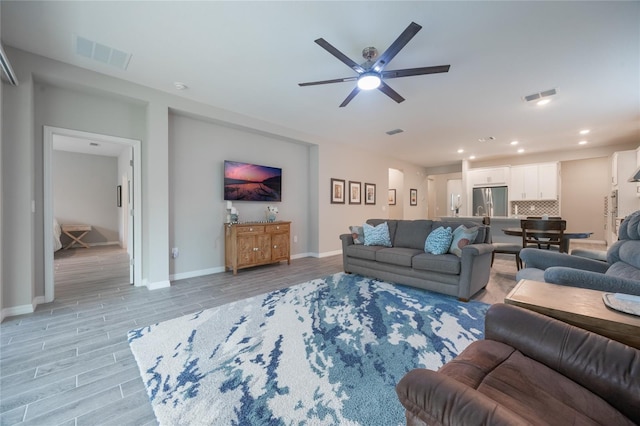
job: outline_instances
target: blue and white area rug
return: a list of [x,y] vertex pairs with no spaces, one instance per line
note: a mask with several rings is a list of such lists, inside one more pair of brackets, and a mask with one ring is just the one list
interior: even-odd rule
[[395,386],[406,372],[417,367],[436,369],[457,355],[472,342],[483,337],[485,313],[489,305],[473,301],[462,303],[451,297],[354,275],[341,273],[135,330],[129,331],[129,342],[137,362],[157,419],[161,425],[404,425],[404,411],[396,396]]

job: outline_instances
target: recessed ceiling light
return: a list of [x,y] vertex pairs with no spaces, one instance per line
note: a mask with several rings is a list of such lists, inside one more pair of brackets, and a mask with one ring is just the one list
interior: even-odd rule
[[579,133],[582,135],[585,135],[591,132],[590,131],[589,129],[585,129],[583,131],[582,129]]
[[174,82],[174,85],[177,90],[184,90],[188,88],[189,87],[185,84],[181,82]]
[[463,149],[459,149],[458,148],[457,153],[462,153],[465,151]]
[[551,99],[542,99],[537,102],[536,105],[541,106],[545,105],[551,102]]
[[516,140],[512,141],[509,143],[512,145],[516,145],[520,142]]
[[580,141],[577,143],[580,145],[584,145],[588,143],[588,141],[584,140]]
[[523,153],[525,150],[522,148],[521,148],[516,151],[519,153]]
[[474,155],[472,155],[468,157],[470,158],[468,159],[472,160],[476,158],[476,156]]

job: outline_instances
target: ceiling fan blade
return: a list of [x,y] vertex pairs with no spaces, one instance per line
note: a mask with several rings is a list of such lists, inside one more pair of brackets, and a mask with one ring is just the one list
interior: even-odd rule
[[340,105],[339,107],[344,107],[358,94],[360,90],[358,86],[355,86],[355,87]]
[[413,21],[407,28],[403,32],[382,55],[380,55],[371,68],[377,72],[381,72],[384,68],[397,54],[421,29],[423,27]]
[[359,74],[365,72],[364,68],[349,58],[328,42],[322,38],[316,39],[315,43],[319,45],[339,60],[344,63]]
[[336,79],[319,81],[300,83],[299,82],[299,86],[303,87],[306,86],[318,85],[334,83],[346,82],[353,81],[357,80],[358,77],[353,76],[355,77],[349,77]]
[[380,86],[378,87],[378,91],[379,90],[391,98],[398,103],[402,103],[405,99],[399,94],[385,83],[381,82]]
[[439,73],[445,73],[449,71],[450,65],[440,65],[442,66],[421,67],[417,68],[405,69],[389,71],[383,71],[381,74],[384,79],[403,77]]

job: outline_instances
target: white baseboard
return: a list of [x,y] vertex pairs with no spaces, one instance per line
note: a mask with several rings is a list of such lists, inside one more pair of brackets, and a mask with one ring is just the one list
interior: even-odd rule
[[340,249],[341,250],[337,250],[329,252],[320,253],[317,257],[321,258],[333,256],[342,254],[342,250]]
[[2,308],[2,316],[3,318],[20,315],[32,313],[34,312],[34,306],[30,304],[21,305],[12,307]]
[[147,288],[150,290],[153,290],[170,287],[170,282],[171,281],[167,280],[165,281],[161,281],[150,283],[147,284]]
[[191,278],[223,272],[225,271],[225,267],[214,267],[216,268],[211,268],[203,270],[199,270],[182,273],[174,274],[169,277],[171,281]]

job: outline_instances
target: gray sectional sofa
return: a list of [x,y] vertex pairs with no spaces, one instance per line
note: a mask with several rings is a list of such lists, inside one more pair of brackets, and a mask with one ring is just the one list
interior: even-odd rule
[[[471,296],[486,286],[489,279],[492,250],[490,227],[467,221],[450,221],[369,219],[366,223],[375,226],[387,221],[392,247],[370,246],[354,243],[352,234],[343,234],[339,236],[342,241],[343,263],[345,272],[359,274],[454,296],[463,301],[468,301]],[[450,253],[435,255],[424,251],[425,242],[430,232],[441,226],[456,228],[462,224],[469,228],[478,226],[478,234],[474,242],[462,248],[462,257]]]

